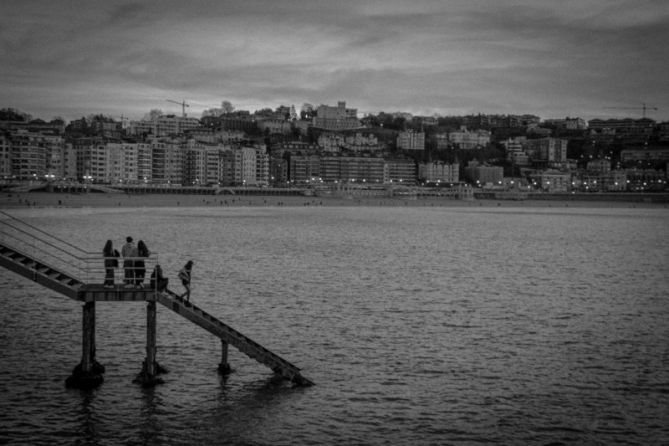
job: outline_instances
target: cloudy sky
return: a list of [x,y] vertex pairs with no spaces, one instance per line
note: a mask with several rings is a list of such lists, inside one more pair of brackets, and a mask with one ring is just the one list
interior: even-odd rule
[[298,110],[303,103],[334,105],[341,100],[362,113],[404,111],[416,114],[531,113],[545,118],[570,117],[640,117],[642,103],[659,110],[648,110],[648,117],[669,121],[669,0],[165,0],[161,1],[71,0],[1,0],[0,5],[0,108],[11,107],[44,119],[60,115],[68,120],[95,113],[139,119],[151,109],[180,114],[181,107],[166,100],[187,101],[189,116],[200,117],[203,110],[228,100],[238,109],[250,110],[294,104]]

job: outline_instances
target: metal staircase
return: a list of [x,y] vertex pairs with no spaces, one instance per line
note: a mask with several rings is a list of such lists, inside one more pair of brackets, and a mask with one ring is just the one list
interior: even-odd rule
[[196,306],[179,298],[177,294],[169,290],[157,293],[157,302],[213,334],[234,347],[251,358],[268,367],[285,378],[300,385],[313,385],[312,381],[300,375],[300,369],[233,328]]
[[12,248],[4,244],[4,241],[0,241],[0,266],[23,276],[72,299],[78,299],[78,290],[84,284],[80,280],[55,268],[49,266],[37,260],[30,256]]
[[[184,301],[175,293],[169,290],[159,291],[148,288],[141,289],[125,288],[121,285],[106,289],[101,282],[104,274],[102,254],[91,253],[47,233],[0,210],[0,266],[36,282],[41,285],[75,300],[92,304],[98,301],[146,301],[150,303],[157,302],[218,337],[224,343],[230,344],[246,355],[264,365],[284,378],[300,385],[313,385],[312,381],[301,375],[299,368],[272,352],[195,305]],[[147,271],[152,262],[147,261]]]

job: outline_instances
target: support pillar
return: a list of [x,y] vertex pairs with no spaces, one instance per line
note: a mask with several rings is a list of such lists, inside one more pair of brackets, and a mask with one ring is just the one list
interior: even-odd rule
[[134,382],[142,384],[144,386],[151,386],[165,382],[156,375],[167,372],[156,361],[156,354],[157,328],[156,317],[157,313],[155,300],[149,300],[147,303],[147,325],[146,348],[146,357],[143,364],[142,369],[138,376],[135,378]]
[[83,308],[82,327],[82,357],[81,361],[74,369],[70,377],[65,380],[68,387],[87,388],[95,388],[104,381],[103,374],[106,368],[97,362],[95,356],[96,352],[95,339],[95,301],[84,302]]
[[221,340],[221,361],[218,367],[218,373],[225,375],[230,374],[232,370],[228,362],[228,344],[225,340]]

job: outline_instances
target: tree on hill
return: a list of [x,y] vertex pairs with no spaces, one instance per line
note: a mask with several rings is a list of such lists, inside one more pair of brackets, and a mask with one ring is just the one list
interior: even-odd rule
[[4,108],[0,110],[0,121],[14,121],[27,122],[33,118],[28,114],[12,108]]
[[152,109],[144,116],[143,120],[146,121],[153,121],[157,119],[162,116],[163,116],[164,113],[159,109]]

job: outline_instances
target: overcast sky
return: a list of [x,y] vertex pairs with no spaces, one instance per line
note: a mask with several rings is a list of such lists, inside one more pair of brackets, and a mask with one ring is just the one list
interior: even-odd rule
[[646,112],[650,118],[669,121],[669,0],[238,0],[119,1],[111,0],[1,0],[0,5],[0,108],[11,107],[47,120],[59,115],[69,120],[95,113],[139,119],[151,109],[180,114],[181,107],[166,100],[190,102],[189,116],[200,117],[203,110],[228,100],[238,109],[250,110],[294,104],[298,111],[303,103],[335,105],[340,100],[363,113],[406,111],[414,114],[533,113],[543,118],[580,117],[642,117],[641,104],[660,109]]

